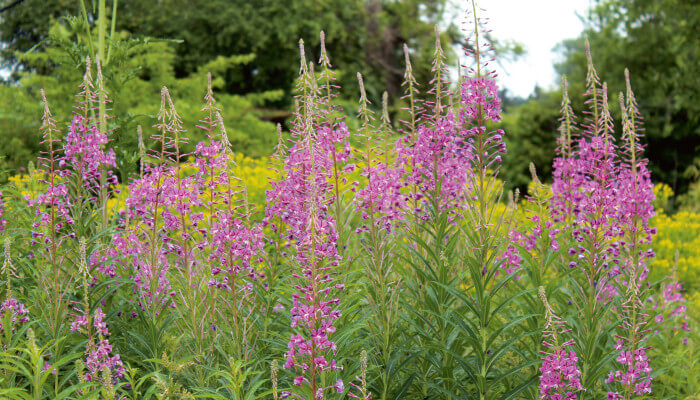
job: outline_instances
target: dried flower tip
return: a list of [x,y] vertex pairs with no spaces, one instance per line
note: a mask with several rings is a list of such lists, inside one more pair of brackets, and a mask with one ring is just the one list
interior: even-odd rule
[[585,38],[585,48],[587,60],[587,75],[586,80],[589,91],[595,88],[596,85],[601,84],[594,65],[590,45],[588,38]]
[[591,51],[590,44],[590,43],[587,37],[586,37],[584,41],[585,51],[587,59],[587,61],[589,66],[593,64]]
[[85,63],[86,65],[86,72],[84,76],[91,76],[91,59],[89,55],[87,56],[86,57]]
[[366,94],[364,86],[363,78],[360,72],[357,72],[357,77],[361,94],[361,98],[365,98],[366,100]]
[[535,166],[533,162],[530,162],[529,165],[529,170],[531,174],[531,177],[534,182],[539,185],[541,183],[537,175],[536,167]]
[[225,145],[230,146],[231,144],[228,140],[228,135],[226,132],[226,127],[224,124],[224,119],[221,115],[221,113],[217,111],[216,114],[216,121],[219,125],[219,129],[221,130],[221,141],[223,141]]
[[9,260],[11,252],[11,238],[7,237],[4,241],[4,254],[5,260]]
[[276,400],[278,399],[278,365],[277,360],[273,360],[271,364],[271,378],[272,386],[273,398]]
[[543,286],[539,286],[538,289],[538,294],[542,302],[546,305],[548,304],[548,301],[546,295],[545,289]]
[[412,68],[410,58],[409,51],[408,47],[406,43],[404,43],[403,48],[404,53],[405,57],[406,70],[406,74],[408,74],[412,72]]
[[382,95],[382,122],[387,128],[391,124],[388,111],[388,95],[387,91],[384,91]]
[[331,65],[328,58],[325,40],[325,33],[322,29],[320,32],[320,51],[319,64],[327,65]]
[[41,88],[40,91],[40,95],[42,99],[42,103],[44,106],[45,114],[51,115],[48,106],[48,102],[46,97],[45,92],[43,88]]
[[306,72],[307,67],[306,60],[304,44],[304,42],[302,38],[300,38],[299,41],[300,61],[300,69],[299,71],[300,75]]
[[11,297],[11,276],[15,275],[14,268],[11,258],[11,242],[10,238],[5,238],[4,245],[4,259],[2,267],[2,272],[6,277],[6,284],[7,290],[6,297],[9,298]]
[[368,361],[367,352],[364,348],[361,352],[360,359],[361,372],[363,388],[366,387],[366,378]]

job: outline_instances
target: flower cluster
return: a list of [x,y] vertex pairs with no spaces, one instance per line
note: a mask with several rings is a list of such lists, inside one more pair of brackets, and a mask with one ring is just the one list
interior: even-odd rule
[[[292,294],[291,326],[304,334],[293,334],[287,348],[285,368],[299,370],[309,376],[298,375],[294,382],[297,385],[308,384],[316,394],[316,398],[323,398],[323,391],[329,388],[318,388],[317,378],[323,371],[339,369],[334,359],[328,359],[325,354],[330,351],[335,354],[336,346],[328,337],[336,330],[332,323],[342,315],[336,308],[341,299],[330,296],[332,291],[343,289],[343,284],[332,284],[334,274],[331,269],[338,265],[339,257],[336,246],[337,235],[334,221],[328,212],[327,201],[331,196],[330,188],[325,182],[323,171],[330,171],[329,159],[312,139],[307,138],[307,148],[297,145],[293,146],[287,159],[288,176],[277,188],[284,191],[270,191],[273,200],[267,211],[276,215],[289,226],[288,237],[296,243],[296,258],[301,271],[293,276],[301,281],[296,287],[299,292]],[[342,391],[342,380],[334,386],[337,390]]]
[[[252,266],[251,261],[260,261],[259,257],[263,250],[264,242],[264,235],[260,226],[249,227],[241,220],[223,211],[212,227],[211,244],[213,250],[210,256],[216,263],[211,272],[213,276],[208,285],[223,288],[230,288],[232,276],[247,275],[252,281],[262,276]],[[224,272],[222,280],[217,280],[218,276],[220,272]],[[226,267],[224,271],[219,265]],[[253,290],[249,286],[248,291]]]
[[643,305],[639,297],[639,282],[641,278],[642,271],[634,267],[630,269],[627,298],[622,306],[622,321],[619,327],[622,333],[618,335],[615,349],[619,354],[616,360],[620,365],[616,370],[610,372],[606,380],[608,384],[617,383],[622,387],[622,391],[610,391],[606,394],[609,400],[629,399],[631,394],[641,396],[651,393],[651,375],[652,369],[649,364],[649,360],[646,354],[648,347],[642,346],[646,339],[649,329],[645,329],[647,315],[642,312]]
[[[353,190],[356,191],[353,201],[360,214],[363,221],[368,221],[373,227],[364,224],[356,229],[357,233],[378,228],[390,233],[396,224],[404,219],[407,205],[402,189],[405,185],[402,178],[405,173],[405,167],[392,165],[386,156],[388,151],[383,145],[388,143],[381,143],[385,138],[380,138],[379,145],[374,144],[376,140],[370,131],[370,122],[372,118],[362,76],[358,73],[361,95],[358,116],[361,121],[360,135],[365,139],[365,148],[361,155],[364,166],[359,174],[364,178],[365,186],[359,186],[359,182],[354,182]],[[384,109],[380,131],[387,128],[388,118],[386,96],[384,96]]]
[[118,261],[134,273],[129,277],[134,280],[139,299],[138,304],[141,309],[145,309],[153,305],[174,305],[170,300],[174,294],[167,273],[170,264],[160,245],[156,244],[154,249],[159,253],[154,262],[146,256],[149,252],[149,247],[140,236],[133,232],[120,232],[112,237],[112,246],[120,257]]
[[23,323],[29,322],[28,309],[15,298],[9,298],[4,301],[0,307],[0,332],[6,332],[8,328],[10,331],[14,332],[16,327]]
[[[292,132],[297,140],[290,149],[284,163],[285,175],[281,180],[272,183],[272,188],[267,194],[266,221],[276,233],[281,234],[293,244],[295,258],[298,268],[292,275],[297,279],[296,292],[292,294],[291,326],[296,333],[291,334],[284,367],[298,373],[293,384],[307,387],[317,399],[323,398],[325,391],[333,389],[340,393],[344,390],[343,381],[339,379],[334,385],[323,387],[321,377],[325,372],[341,369],[332,357],[336,351],[336,344],[329,338],[336,330],[333,324],[342,314],[337,308],[340,300],[331,293],[343,289],[343,284],[333,284],[334,270],[340,259],[337,248],[338,235],[335,222],[329,211],[329,207],[335,199],[332,186],[328,183],[334,171],[335,143],[347,135],[343,124],[318,129],[323,126],[316,114],[316,98],[310,95],[308,90],[316,87],[314,76],[307,67],[302,42],[300,46],[302,58],[300,109]],[[286,226],[286,232],[278,225],[272,221],[278,221]],[[300,396],[291,392],[284,392],[282,396]]]
[[449,113],[446,117],[438,119],[433,128],[427,124],[422,124],[418,127],[415,142],[411,142],[411,138],[407,136],[399,140],[397,144],[397,151],[400,164],[408,172],[404,178],[407,185],[414,186],[418,189],[411,199],[416,206],[415,212],[424,218],[428,215],[425,209],[426,203],[430,197],[440,200],[446,208],[458,207],[465,200],[465,187],[473,158],[472,147],[459,132],[453,115]]
[[39,158],[40,168],[43,177],[42,182],[46,187],[45,191],[34,198],[27,196],[25,198],[29,207],[34,208],[35,214],[38,219],[32,226],[32,244],[37,244],[41,239],[45,245],[57,245],[61,236],[65,234],[64,228],[75,223],[70,213],[72,202],[68,194],[68,184],[63,178],[70,172],[59,168],[65,162],[64,158],[60,153],[59,131],[56,127],[56,123],[49,108],[43,89],[41,93],[44,106],[44,113],[42,119],[42,144],[48,148]]
[[65,160],[72,168],[84,185],[93,190],[99,190],[99,185],[108,183],[117,184],[116,176],[107,167],[116,167],[116,157],[113,149],[103,150],[108,141],[107,135],[100,132],[96,124],[89,125],[82,115],[75,115],[65,139],[66,142],[64,146]]
[[[461,89],[461,102],[464,106],[460,110],[460,119],[463,124],[476,122],[480,124],[486,121],[499,122],[501,119],[501,100],[498,91],[496,80],[489,76],[485,77],[470,77],[464,80]],[[499,141],[498,146],[503,146],[503,150],[506,146]]]
[[[672,330],[676,331],[680,330],[685,331],[691,331],[686,313],[687,309],[686,300],[683,294],[684,289],[681,282],[677,281],[674,270],[670,278],[670,281],[661,285],[662,292],[660,301],[655,301],[655,299],[650,297],[649,300],[652,304],[652,308],[657,311],[654,321],[658,324],[665,323],[673,323]],[[687,345],[688,341],[686,336],[682,342]]]
[[586,279],[586,289],[594,292],[596,301],[607,303],[613,297],[618,295],[617,278],[621,273],[620,264],[620,238],[625,232],[621,212],[618,177],[622,169],[618,155],[618,147],[614,142],[607,98],[607,89],[605,84],[599,89],[595,71],[590,64],[588,94],[594,95],[597,113],[590,117],[583,136],[574,144],[575,118],[568,105],[568,97],[565,93],[562,107],[564,111],[558,156],[554,162],[551,205],[552,220],[563,224],[571,234],[574,244],[567,251],[572,258],[568,267],[580,267]]
[[663,304],[670,309],[669,320],[678,317],[684,318],[687,308],[685,304],[686,301],[682,294],[683,288],[681,283],[677,281],[673,281],[662,285],[663,295]]
[[[622,342],[618,341],[616,348],[620,353],[616,360],[621,365],[621,369],[610,372],[605,383],[611,383],[618,382],[622,387],[629,388],[624,392],[640,396],[651,393],[651,369],[645,348],[637,348],[633,353],[626,349]],[[624,399],[629,398],[615,391],[607,392],[607,400],[613,400]]]
[[539,295],[545,306],[545,316],[546,322],[545,326],[543,344],[550,351],[543,351],[539,390],[540,388],[539,399],[564,400],[573,400],[577,398],[577,393],[583,389],[580,380],[581,372],[577,365],[578,358],[575,351],[566,349],[574,344],[573,340],[560,342],[561,338],[559,335],[563,335],[570,331],[562,328],[566,321],[562,320],[555,314],[546,297],[544,287],[539,287]]
[[[404,185],[401,178],[405,172],[401,167],[393,168],[382,163],[365,168],[360,174],[368,179],[366,186],[357,190],[354,200],[363,220],[367,221],[376,216],[378,225],[388,232],[392,231],[394,225],[405,218],[406,199],[402,191]],[[368,231],[367,224],[357,228],[357,232]]]
[[[120,379],[124,377],[125,370],[119,354],[111,356],[112,348],[108,340],[109,332],[106,324],[104,320],[105,316],[101,308],[97,308],[92,318],[92,327],[97,335],[97,342],[89,340],[87,345],[86,354],[86,366],[88,371],[85,374],[86,381],[91,382],[95,380],[106,367],[111,371],[113,383],[117,383]],[[71,325],[71,331],[87,333],[88,317],[84,315],[77,318]]]

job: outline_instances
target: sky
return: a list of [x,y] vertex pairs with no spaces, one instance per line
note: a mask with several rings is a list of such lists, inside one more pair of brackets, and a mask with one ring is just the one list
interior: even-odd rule
[[514,62],[503,62],[495,65],[500,80],[499,87],[505,87],[511,95],[526,97],[533,93],[536,84],[545,89],[559,85],[553,66],[559,57],[552,49],[563,40],[576,37],[583,31],[583,24],[577,15],[584,15],[589,5],[590,0],[481,0],[476,3],[485,10],[485,16],[489,18],[488,27],[498,40],[515,40],[524,46],[526,53]]

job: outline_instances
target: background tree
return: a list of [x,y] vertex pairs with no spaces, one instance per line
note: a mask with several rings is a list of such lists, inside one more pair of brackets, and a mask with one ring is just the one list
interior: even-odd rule
[[[356,87],[355,74],[358,70],[373,78],[365,83],[371,95],[378,99],[386,87],[393,99],[398,94],[403,73],[403,42],[411,48],[417,77],[429,77],[434,25],[440,23],[451,43],[461,40],[460,30],[450,21],[445,21],[447,0],[400,1],[374,0],[328,0],[311,2],[303,0],[280,1],[276,0],[163,0],[157,1],[132,0],[116,2],[116,30],[129,32],[137,36],[178,40],[173,67],[176,78],[186,76],[220,55],[257,54],[255,60],[239,68],[231,68],[224,77],[226,92],[241,94],[282,88],[286,94],[280,104],[289,104],[292,86],[298,72],[298,38],[304,38],[308,51],[317,58],[320,30],[326,31],[326,45],[332,61],[339,70],[339,80],[345,86]],[[3,67],[16,72],[29,66],[17,55],[29,50],[49,37],[49,29],[54,21],[80,13],[82,2],[74,0],[25,0],[3,12],[0,18],[0,41],[5,45],[0,52]],[[95,18],[96,1],[87,1],[87,10],[91,20]]]
[[[403,74],[403,42],[411,49],[414,73],[422,84],[430,80],[435,23],[445,27],[442,43],[455,43],[462,37],[454,24],[445,21],[447,0],[405,1],[358,0],[290,1],[205,0],[115,1],[106,1],[106,13],[115,23],[115,40],[121,40],[121,64],[114,71],[104,70],[111,95],[132,100],[115,102],[119,137],[116,147],[119,152],[136,153],[135,124],[148,125],[146,116],[152,116],[155,111],[140,109],[139,103],[153,104],[143,91],[152,92],[162,85],[175,85],[188,79],[196,79],[199,89],[175,98],[194,107],[204,86],[206,70],[216,66],[215,83],[218,95],[231,95],[243,102],[237,109],[250,123],[228,125],[238,137],[230,139],[238,151],[254,156],[264,155],[271,129],[263,123],[253,124],[249,118],[283,121],[292,109],[292,90],[299,67],[298,38],[304,38],[309,59],[318,59],[321,29],[325,31],[327,48],[342,88],[340,102],[354,109],[357,90],[356,71],[363,71],[369,96],[377,105],[384,89],[391,94],[392,112],[398,112]],[[40,114],[36,97],[39,86],[46,86],[48,92],[68,93],[79,79],[89,39],[84,37],[78,46],[70,40],[85,34],[84,21],[92,25],[97,19],[99,1],[53,0],[22,0],[15,2],[0,0],[0,64],[9,76],[5,83],[0,114],[0,139],[3,143],[0,166],[14,170],[24,166],[38,150],[35,129]],[[147,54],[142,46],[157,44],[157,49]],[[85,13],[85,19],[73,17]],[[57,108],[70,108],[68,103]],[[69,97],[55,96],[62,101]]]
[[[269,154],[268,150],[276,141],[275,124],[263,120],[255,111],[256,107],[270,101],[278,101],[282,96],[282,90],[253,92],[243,95],[229,94],[221,90],[226,84],[222,77],[226,72],[254,60],[255,54],[219,56],[204,64],[191,74],[178,78],[174,71],[175,56],[173,43],[168,41],[137,38],[127,32],[117,32],[111,37],[110,60],[109,67],[103,68],[105,82],[111,102],[108,112],[112,143],[121,161],[119,168],[122,180],[135,170],[138,154],[137,125],[142,125],[147,142],[155,119],[161,86],[169,86],[187,129],[194,140],[183,147],[183,153],[191,152],[195,143],[204,139],[200,129],[195,129],[196,121],[201,118],[200,111],[207,85],[207,72],[212,73],[218,107],[226,111],[225,121],[230,142],[243,153],[257,157]],[[16,82],[0,86],[0,180],[6,179],[8,174],[26,167],[41,149],[40,120],[35,117],[41,114],[40,89],[44,89],[59,124],[59,130],[64,134],[71,122],[74,97],[85,69],[85,59],[92,56],[86,43],[97,36],[92,32],[90,40],[87,36],[88,28],[81,17],[68,17],[59,22],[55,20],[41,48],[21,55],[18,60],[24,67],[15,73]]]

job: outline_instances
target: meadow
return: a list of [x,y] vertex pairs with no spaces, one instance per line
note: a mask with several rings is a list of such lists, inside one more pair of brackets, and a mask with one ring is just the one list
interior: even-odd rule
[[[431,82],[417,82],[412,70],[410,49],[406,45],[403,90],[406,120],[391,121],[385,94],[383,104],[370,104],[360,72],[356,123],[346,123],[345,110],[336,100],[340,90],[322,32],[318,59],[309,58],[302,40],[293,119],[288,133],[278,126],[278,141],[267,157],[245,157],[231,144],[209,75],[208,87],[203,87],[200,120],[196,127],[185,124],[167,87],[163,87],[155,126],[139,127],[134,172],[127,180],[115,173],[119,156],[112,148],[111,102],[99,58],[81,60],[85,73],[76,90],[73,115],[54,115],[44,91],[41,130],[44,151],[26,173],[11,177],[0,195],[0,237],[4,241],[0,320],[0,396],[4,399],[514,399],[697,399],[698,286],[700,215],[691,211],[666,212],[670,187],[654,184],[645,155],[643,122],[633,90],[635,76],[625,75],[625,87],[608,87],[595,70],[595,49],[588,48],[587,86],[583,96],[588,110],[575,116],[564,78],[560,128],[550,136],[557,143],[552,182],[542,182],[533,165],[527,193],[506,192],[498,171],[509,153],[500,124],[502,113],[491,48],[473,10],[466,64],[452,83],[437,32]],[[190,132],[207,138],[186,148]]]

